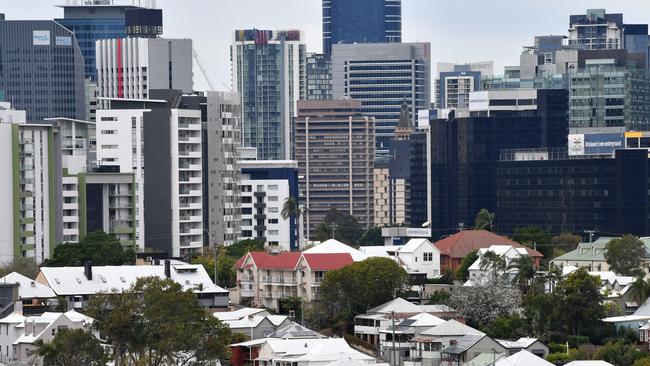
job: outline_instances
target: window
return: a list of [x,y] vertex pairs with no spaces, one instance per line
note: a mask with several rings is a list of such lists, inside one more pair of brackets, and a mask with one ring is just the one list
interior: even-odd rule
[[275,236],[279,235],[279,231],[277,230],[270,230],[268,231],[269,235],[273,235]]
[[433,253],[427,252],[428,253],[423,253],[423,260],[424,262],[428,262],[433,261]]
[[252,208],[242,208],[242,214],[245,215],[251,215],[252,213]]
[[252,197],[248,196],[242,196],[241,198],[241,202],[244,203],[250,203],[248,204],[252,203]]
[[278,190],[278,185],[269,185],[268,188],[269,191],[274,191]]
[[269,202],[277,202],[278,200],[278,196],[269,196],[268,199]]
[[108,135],[117,134],[117,130],[101,130],[101,134]]
[[269,207],[268,210],[269,213],[278,213],[279,209],[276,207]]
[[110,144],[112,145],[101,145],[101,148],[104,149],[117,149],[118,147],[118,145]]
[[278,219],[269,219],[269,224],[278,224]]

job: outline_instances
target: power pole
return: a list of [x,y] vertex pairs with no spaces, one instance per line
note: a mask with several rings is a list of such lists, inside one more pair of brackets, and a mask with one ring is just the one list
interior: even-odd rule
[[392,324],[392,346],[393,362],[393,366],[397,366],[396,354],[395,335],[395,312],[393,311],[391,312]]

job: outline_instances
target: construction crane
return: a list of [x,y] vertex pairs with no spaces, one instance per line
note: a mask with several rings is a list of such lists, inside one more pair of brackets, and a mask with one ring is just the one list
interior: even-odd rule
[[194,60],[195,60],[199,67],[204,78],[207,82],[209,86],[211,91],[216,91],[216,89],[214,85],[210,79],[207,72],[206,68],[205,68],[200,60],[199,56],[195,49],[193,47],[192,51]]

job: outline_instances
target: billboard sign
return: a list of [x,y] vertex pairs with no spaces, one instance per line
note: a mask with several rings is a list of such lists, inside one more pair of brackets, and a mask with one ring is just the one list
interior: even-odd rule
[[594,133],[572,134],[568,134],[568,152],[570,156],[589,155],[611,155],[615,150],[624,148],[625,144],[624,132],[619,133]]
[[470,111],[474,111],[487,110],[489,109],[489,95],[487,91],[480,92],[470,92],[469,99],[469,107]]
[[418,110],[418,115],[417,126],[420,127],[428,126],[429,125],[430,111],[429,109],[420,109],[422,110]]
[[407,228],[406,231],[406,236],[412,238],[426,238],[431,237],[431,229],[429,228]]
[[48,30],[34,30],[33,33],[33,45],[36,46],[48,46],[51,44],[50,39],[50,31]]
[[55,38],[55,42],[57,46],[71,46],[72,44],[72,38],[70,37],[62,36],[58,36]]

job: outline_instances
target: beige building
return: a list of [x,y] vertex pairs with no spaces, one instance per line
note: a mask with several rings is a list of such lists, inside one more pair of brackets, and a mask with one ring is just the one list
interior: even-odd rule
[[375,163],[374,174],[374,224],[379,227],[399,225],[406,222],[407,217],[408,187],[408,180],[399,178],[395,179],[390,177],[390,172],[389,165],[384,163]]
[[353,215],[365,229],[374,225],[374,196],[373,177],[375,146],[375,132],[374,119],[360,114],[361,102],[354,100],[309,100],[298,102],[298,116],[295,126],[295,157],[299,164],[299,179],[301,198],[306,206],[305,224],[310,237],[331,208]]

